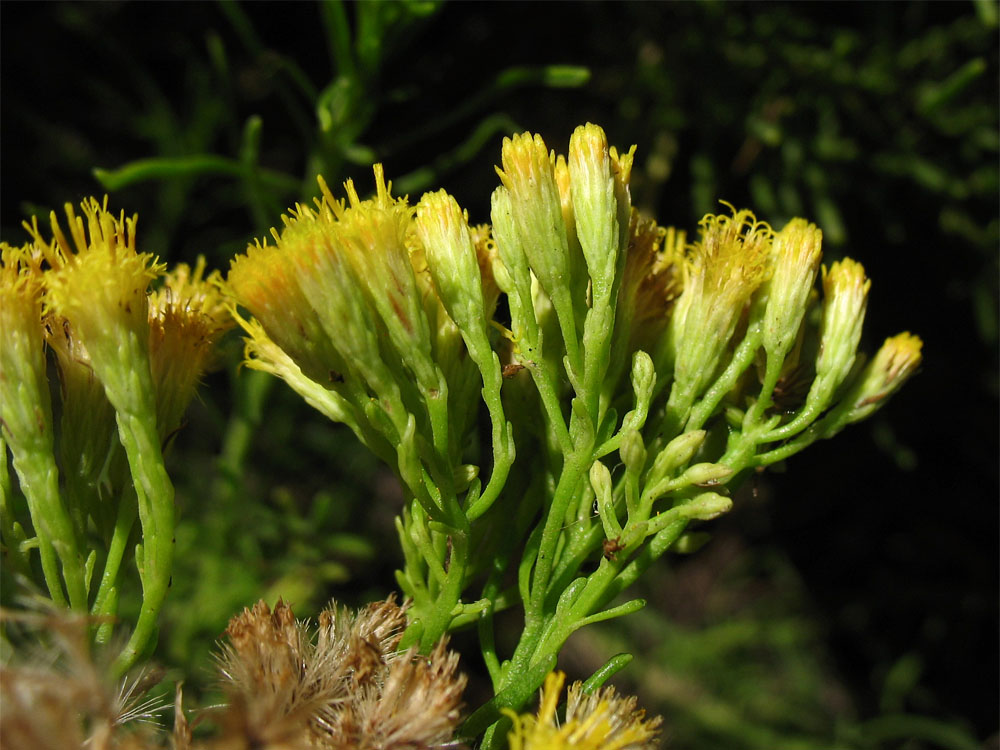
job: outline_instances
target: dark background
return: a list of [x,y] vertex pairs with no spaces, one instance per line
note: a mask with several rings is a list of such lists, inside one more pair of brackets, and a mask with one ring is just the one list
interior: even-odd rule
[[[318,92],[331,82],[331,55],[319,6],[306,3],[250,3],[234,7],[204,3],[5,3],[0,10],[0,229],[12,245],[27,238],[18,225],[25,217],[105,191],[91,170],[116,168],[135,159],[209,153],[240,159],[248,117],[262,118],[257,163],[300,180],[301,189],[254,196],[245,180],[198,172],[141,181],[110,191],[112,206],[139,213],[142,247],[173,263],[205,254],[216,268],[277,221],[278,211],[312,192],[312,174],[322,170],[332,185],[349,175],[368,185],[372,158],[412,190],[445,186],[477,221],[486,221],[501,136],[518,128],[540,132],[551,147],[563,152],[575,124],[598,121],[620,147],[638,143],[634,201],[661,222],[691,229],[719,197],[751,208],[778,228],[792,215],[805,215],[824,228],[827,259],[850,255],[863,263],[873,281],[864,343],[870,351],[895,332],[911,329],[925,340],[923,370],[874,418],[790,461],[786,472],[769,472],[718,527],[714,547],[663,570],[664,585],[651,584],[651,609],[696,631],[748,612],[762,618],[788,575],[795,581],[793,610],[805,614],[824,656],[821,676],[838,694],[828,713],[860,721],[899,712],[935,717],[996,743],[998,694],[997,33],[995,3],[660,4],[656,3],[452,3],[401,21],[345,96],[334,135],[317,136],[314,99],[296,87],[289,59]],[[174,600],[219,600],[217,613],[167,612],[161,658],[174,665],[205,651],[232,608],[292,585],[309,610],[330,596],[356,602],[384,592],[397,559],[390,519],[400,500],[384,472],[278,386],[253,394],[225,371],[214,374],[171,458],[186,526],[178,533],[207,559],[177,563],[200,582],[174,592]],[[243,455],[239,480],[218,480],[235,409],[261,430]],[[571,87],[509,74],[512,65],[586,67],[590,78]],[[697,606],[707,581],[735,593],[722,604]]]

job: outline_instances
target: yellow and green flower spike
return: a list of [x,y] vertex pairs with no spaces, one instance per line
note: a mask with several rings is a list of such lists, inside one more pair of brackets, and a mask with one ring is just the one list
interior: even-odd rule
[[[13,463],[26,499],[35,533],[44,578],[53,602],[86,611],[87,591],[85,577],[85,561],[81,554],[80,542],[70,512],[59,492],[59,473],[56,462],[52,410],[47,378],[42,317],[43,282],[38,256],[30,246],[16,248],[3,243],[0,247],[0,393],[0,423],[3,427],[3,437],[13,456]],[[4,520],[5,543],[20,547],[17,539],[10,538],[14,528]],[[60,580],[60,568],[65,587]]]
[[[149,285],[164,268],[153,256],[136,251],[136,217],[113,216],[103,204],[92,198],[82,203],[83,217],[77,216],[71,205],[65,206],[71,245],[53,212],[50,220],[54,239],[47,243],[35,224],[30,226],[36,245],[52,268],[45,275],[45,313],[65,319],[88,354],[95,373],[116,413],[119,437],[124,446],[135,489],[143,535],[141,551],[137,558],[143,591],[143,605],[133,633],[115,664],[116,671],[123,672],[137,660],[155,635],[157,616],[168,589],[172,567],[175,510],[173,487],[165,469],[157,420],[156,396],[150,362]],[[95,604],[100,615],[115,596],[104,579]]]

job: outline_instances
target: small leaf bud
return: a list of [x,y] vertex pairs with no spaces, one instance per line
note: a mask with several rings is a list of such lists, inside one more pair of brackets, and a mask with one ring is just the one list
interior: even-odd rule
[[637,404],[649,404],[656,381],[656,374],[652,360],[645,351],[639,350],[633,356],[631,375],[631,381]]
[[711,520],[731,510],[733,504],[731,498],[712,492],[707,492],[699,495],[680,508],[684,516],[693,520]]
[[719,484],[724,479],[732,475],[733,471],[730,467],[720,464],[706,462],[693,465],[682,475],[682,482],[687,485],[694,485],[703,486]]
[[666,477],[678,468],[688,463],[703,443],[707,434],[705,430],[695,430],[683,434],[673,439],[660,453],[654,461],[647,483],[652,483]]

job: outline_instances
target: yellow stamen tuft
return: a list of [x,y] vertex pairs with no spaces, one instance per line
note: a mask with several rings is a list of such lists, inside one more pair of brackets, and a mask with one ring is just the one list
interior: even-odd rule
[[0,374],[0,410],[6,439],[16,444],[20,441],[38,440],[46,442],[51,450],[51,413],[46,375],[42,318],[42,288],[41,273],[34,262],[30,245],[18,248],[2,243],[0,247]]
[[707,215],[701,222],[701,238],[689,251],[689,261],[682,266],[685,273],[684,288],[672,316],[670,346],[675,368],[676,394],[671,396],[678,419],[710,381],[744,311],[755,292],[767,278],[770,268],[768,263],[773,233],[768,224],[758,221],[750,210],[738,210],[726,203],[733,215]]
[[25,225],[34,236],[36,244],[52,267],[46,275],[46,310],[68,319],[91,350],[90,342],[107,338],[110,332],[125,329],[147,339],[147,288],[165,267],[150,254],[137,252],[135,244],[136,217],[126,218],[123,211],[116,219],[107,209],[107,197],[102,204],[92,197],[82,203],[83,217],[78,217],[69,203],[65,208],[69,230],[76,252],[67,240],[54,213],[50,217],[54,239],[50,244],[41,237],[36,224]]
[[738,211],[726,203],[733,215],[708,215],[701,220],[701,241],[694,246],[692,276],[704,295],[729,309],[740,309],[766,277],[768,269],[767,261],[773,233],[769,225],[758,221],[752,212],[746,209]]
[[514,723],[508,738],[512,750],[645,750],[655,747],[661,721],[658,716],[647,720],[644,711],[638,709],[634,697],[625,698],[618,696],[613,688],[606,688],[590,695],[583,694],[582,683],[576,682],[568,689],[565,721],[560,725],[556,712],[565,677],[560,671],[548,674],[542,688],[538,715],[518,715],[511,711],[503,711]]

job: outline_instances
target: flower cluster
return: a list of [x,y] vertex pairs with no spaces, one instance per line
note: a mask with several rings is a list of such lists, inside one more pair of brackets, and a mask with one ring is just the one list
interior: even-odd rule
[[[52,213],[50,239],[45,238],[36,220],[26,226],[34,241],[22,247],[0,244],[0,334],[2,338],[0,404],[4,440],[10,449],[35,536],[29,538],[14,506],[4,505],[0,530],[12,563],[24,574],[32,567],[27,550],[37,547],[44,579],[54,602],[97,615],[113,615],[117,609],[119,568],[137,515],[144,537],[138,560],[144,595],[143,614],[117,668],[123,671],[137,656],[155,630],[155,618],[169,582],[174,521],[173,489],[163,464],[162,446],[178,427],[218,339],[233,324],[218,289],[217,273],[205,278],[203,260],[193,271],[183,264],[164,276],[164,265],[136,248],[136,217],[114,216],[103,203],[91,198],[82,204],[82,216],[66,205],[66,232]],[[59,425],[54,425],[44,345],[53,350],[59,378]],[[94,578],[98,549],[86,549],[97,541],[104,569]],[[107,640],[110,624],[99,628],[98,640]],[[159,279],[162,288],[149,291]]]
[[[234,261],[226,284],[235,302],[254,316],[242,318],[250,364],[278,375],[330,418],[343,422],[397,471],[410,499],[397,524],[406,561],[396,580],[413,605],[403,643],[430,649],[448,630],[476,623],[497,699],[469,717],[467,731],[481,732],[507,708],[517,710],[541,683],[567,637],[585,624],[626,614],[643,606],[641,599],[608,605],[695,523],[716,517],[732,507],[731,490],[751,472],[785,458],[870,414],[914,372],[920,361],[920,340],[909,334],[892,337],[870,361],[858,351],[870,285],[860,264],[850,259],[821,266],[822,232],[801,218],[778,230],[733,206],[704,218],[694,239],[637,215],[628,192],[635,148],[623,153],[610,146],[602,129],[588,123],[572,133],[567,156],[555,155],[538,135],[527,133],[504,139],[489,225],[471,226],[466,214],[446,192],[428,193],[412,209],[405,198],[393,198],[379,166],[375,168],[375,196],[363,201],[350,181],[344,203],[335,199],[324,182],[314,207],[296,205],[271,243],[256,244]],[[516,604],[524,609],[524,631],[510,658],[500,658],[493,639],[493,614]],[[478,388],[490,420],[480,426]]]

